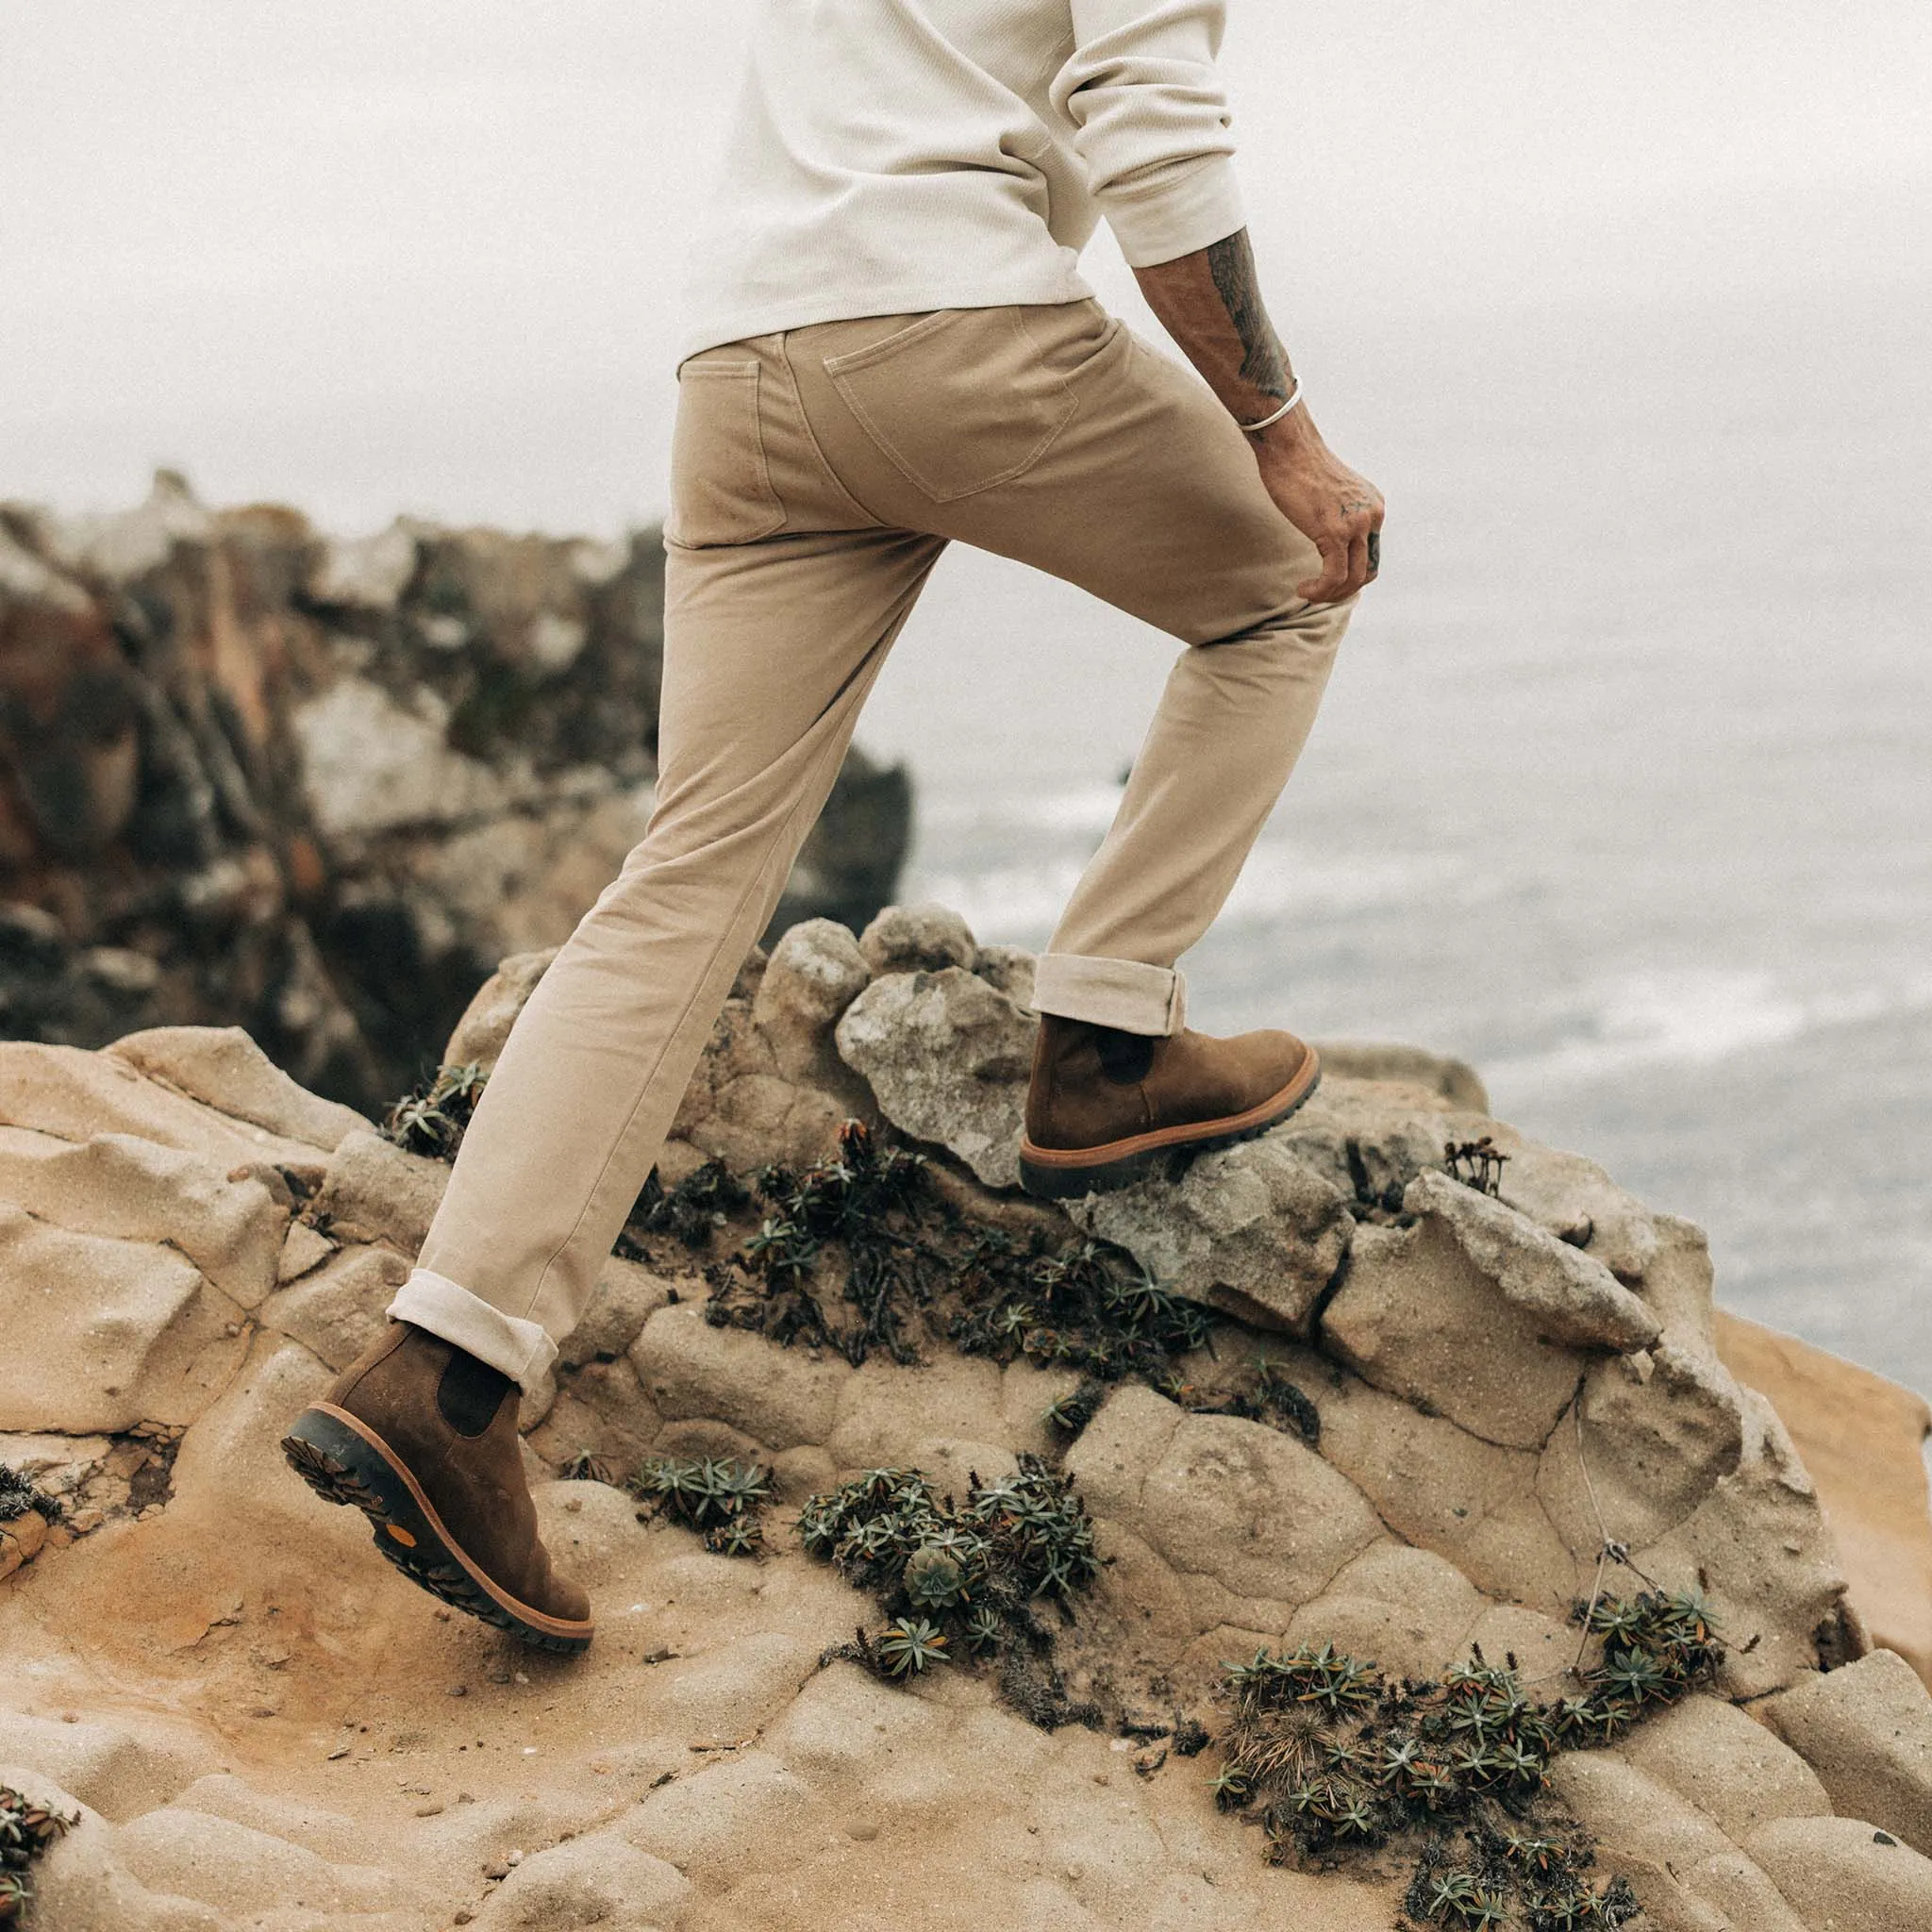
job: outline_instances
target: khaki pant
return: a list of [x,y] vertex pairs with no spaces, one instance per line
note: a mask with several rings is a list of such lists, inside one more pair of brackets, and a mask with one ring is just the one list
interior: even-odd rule
[[658,793],[648,829],[534,989],[488,1082],[415,1270],[391,1308],[526,1382],[540,1376],[575,1322],[659,1149],[740,965],[774,912],[796,852],[826,798],[869,691],[939,555],[955,539],[1050,571],[1190,644],[1175,665],[1116,815],[1039,965],[1040,1008],[1155,1035],[1182,1025],[1185,986],[1174,965],[1220,909],[1307,735],[1350,607],[1307,605],[1293,587],[1317,573],[1316,553],[1266,496],[1249,441],[1203,384],[1091,302],[842,320],[707,350],[683,363],[673,453]]

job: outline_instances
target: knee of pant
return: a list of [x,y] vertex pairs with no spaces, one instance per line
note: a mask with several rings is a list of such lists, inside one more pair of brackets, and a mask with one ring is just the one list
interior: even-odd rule
[[1306,647],[1333,648],[1345,630],[1360,595],[1357,591],[1344,600],[1317,604],[1297,597],[1253,623],[1221,636],[1199,641],[1199,649],[1278,640]]

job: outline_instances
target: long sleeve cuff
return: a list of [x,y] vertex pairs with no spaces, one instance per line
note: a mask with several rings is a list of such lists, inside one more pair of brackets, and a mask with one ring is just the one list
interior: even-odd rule
[[1140,180],[1113,183],[1100,197],[1101,208],[1129,266],[1136,268],[1154,266],[1193,253],[1235,233],[1245,225],[1245,215],[1231,157],[1208,154],[1170,168],[1154,171]]

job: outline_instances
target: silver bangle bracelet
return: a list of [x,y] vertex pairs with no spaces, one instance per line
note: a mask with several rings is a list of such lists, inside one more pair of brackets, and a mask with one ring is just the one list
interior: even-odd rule
[[1298,377],[1288,398],[1275,411],[1262,420],[1253,423],[1243,423],[1239,425],[1244,433],[1254,434],[1270,426],[1286,416],[1299,405],[1303,398],[1302,383]]

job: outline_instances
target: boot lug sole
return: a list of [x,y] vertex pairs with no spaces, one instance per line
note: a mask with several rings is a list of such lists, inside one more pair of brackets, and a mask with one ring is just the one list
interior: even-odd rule
[[1037,1158],[1043,1153],[1023,1138],[1019,1165],[1022,1190],[1034,1198],[1063,1200],[1121,1190],[1149,1176],[1175,1157],[1210,1152],[1259,1138],[1297,1111],[1317,1091],[1322,1074],[1318,1058],[1311,1069],[1233,1125],[1209,1122],[1197,1130],[1168,1130],[1164,1136],[1147,1136],[1148,1143],[1116,1156],[1064,1164]]
[[344,1410],[324,1402],[305,1410],[279,1445],[292,1469],[315,1492],[328,1502],[360,1508],[371,1522],[375,1548],[411,1581],[447,1604],[511,1634],[530,1647],[569,1655],[588,1649],[595,1625],[555,1618],[522,1603],[497,1586],[462,1551],[408,1470],[373,1431]]

